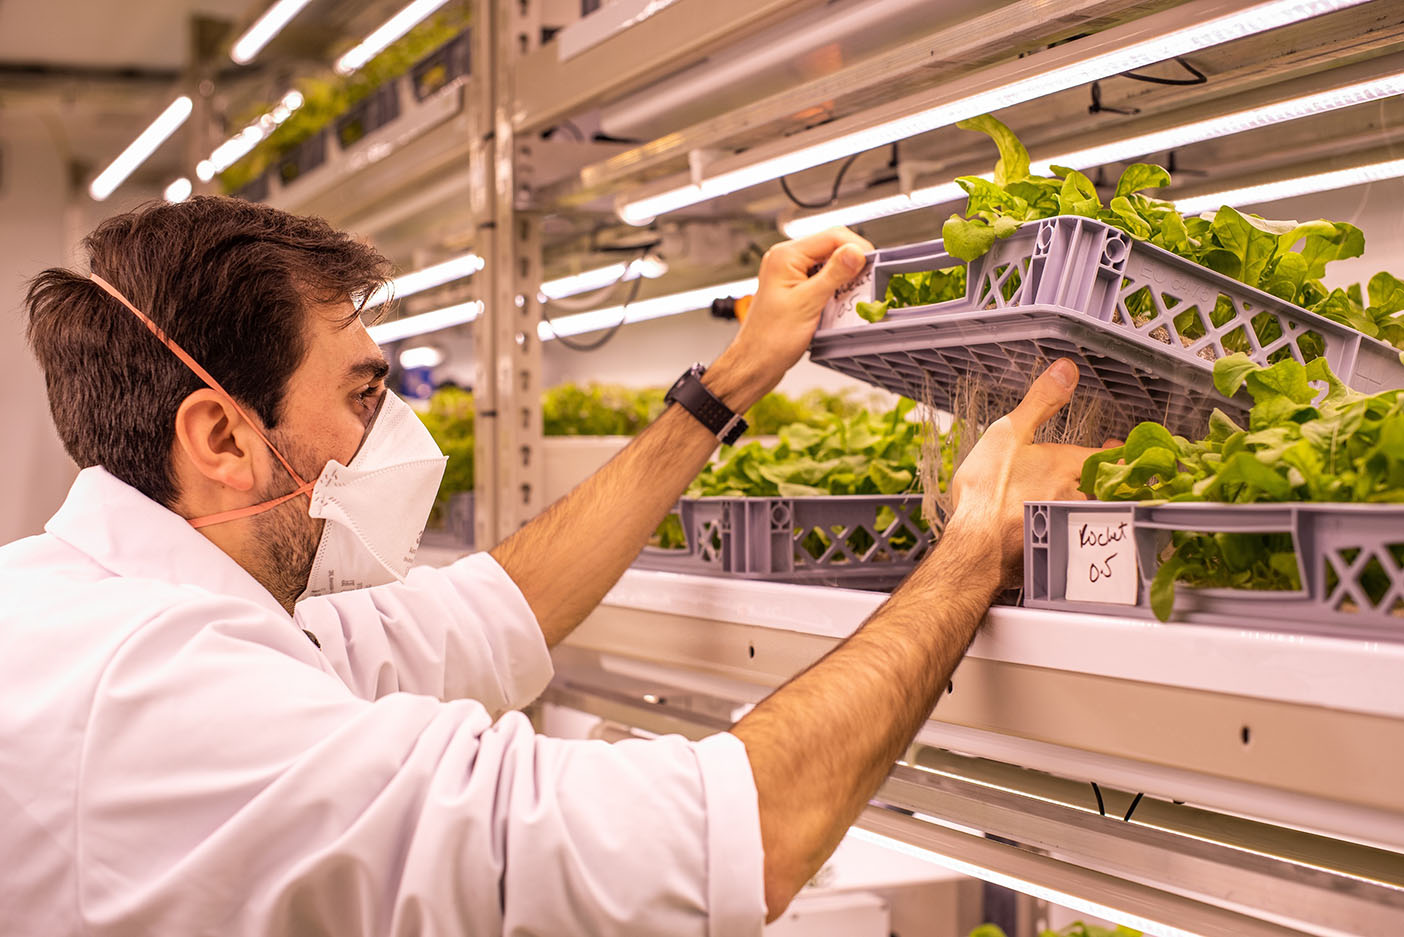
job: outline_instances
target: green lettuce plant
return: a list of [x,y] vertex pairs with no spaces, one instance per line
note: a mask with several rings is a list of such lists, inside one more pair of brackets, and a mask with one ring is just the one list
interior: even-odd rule
[[[942,227],[946,251],[967,263],[987,253],[997,239],[1009,237],[1025,222],[1063,215],[1090,217],[1164,249],[1404,350],[1404,282],[1385,272],[1373,276],[1367,288],[1329,289],[1322,281],[1328,262],[1361,256],[1364,249],[1364,233],[1349,223],[1318,220],[1305,222],[1268,220],[1224,206],[1211,214],[1183,217],[1171,203],[1146,193],[1170,185],[1170,172],[1157,164],[1135,163],[1124,168],[1111,199],[1104,205],[1091,179],[1075,169],[1053,165],[1051,176],[1032,175],[1027,150],[1011,130],[989,114],[958,123],[959,127],[989,134],[999,153],[992,180],[970,175],[956,180],[969,196],[964,214],[953,214]],[[1181,312],[1174,323],[1183,338],[1193,341],[1206,333],[1195,309]],[[1261,343],[1281,337],[1280,325],[1274,316],[1260,314],[1252,321]],[[1128,310],[1139,323],[1156,314],[1149,293],[1128,297]],[[1223,298],[1208,315],[1214,326],[1222,326],[1236,314],[1231,303]],[[1249,351],[1247,335],[1228,339],[1228,351]],[[1325,353],[1318,340],[1305,335],[1307,358]]]
[[[1214,362],[1215,388],[1228,397],[1245,388],[1254,401],[1245,427],[1217,408],[1210,417],[1208,435],[1196,441],[1172,434],[1163,424],[1141,422],[1127,436],[1124,445],[1094,455],[1084,463],[1080,490],[1096,500],[1247,503],[1296,501],[1369,503],[1404,502],[1404,389],[1368,395],[1349,389],[1336,378],[1322,357],[1303,365],[1290,359],[1262,368],[1240,353]],[[1194,586],[1276,590],[1300,588],[1297,559],[1289,535],[1176,532],[1151,587],[1152,608],[1162,621],[1170,618],[1176,582]]]

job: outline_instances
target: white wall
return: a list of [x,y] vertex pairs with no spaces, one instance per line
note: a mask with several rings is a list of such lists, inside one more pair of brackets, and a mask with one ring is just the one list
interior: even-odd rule
[[0,543],[38,532],[60,503],[76,470],[60,445],[50,419],[42,376],[22,336],[26,319],[22,302],[27,279],[46,267],[69,262],[65,212],[68,168],[52,138],[38,119],[8,117],[0,127],[0,311],[0,401],[0,436],[8,446],[0,469]]

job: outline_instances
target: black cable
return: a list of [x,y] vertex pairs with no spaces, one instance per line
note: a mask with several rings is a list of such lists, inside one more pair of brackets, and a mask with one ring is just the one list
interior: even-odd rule
[[1136,808],[1143,798],[1143,793],[1137,793],[1134,798],[1124,816],[1124,821],[1129,822]]
[[846,159],[839,169],[834,179],[829,199],[822,203],[811,203],[803,201],[796,196],[790,188],[786,176],[781,176],[779,180],[783,191],[788,198],[797,206],[804,209],[823,209],[832,205],[838,200],[842,179],[861,153],[855,153]]
[[1105,807],[1102,794],[1098,785],[1094,782],[1090,782],[1096,797],[1099,813],[1102,816],[1106,816]]
[[[618,322],[612,325],[597,339],[590,342],[578,342],[567,336],[558,334],[554,337],[564,347],[572,351],[583,352],[598,350],[611,340],[627,322],[627,309],[637,298],[644,277],[640,276],[634,279],[630,295],[621,308],[620,318]],[[542,304],[542,318],[548,325],[552,325],[552,318],[546,313],[547,304]]]
[[563,120],[546,131],[542,136],[548,138],[554,136],[556,132],[564,128],[568,129],[576,141],[582,143],[586,142],[585,138],[579,127],[569,120]]
[[1171,59],[1194,77],[1185,79],[1166,78],[1142,74],[1137,72],[1122,72],[1119,76],[1143,82],[1166,85],[1179,86],[1204,84],[1208,81],[1207,76],[1184,59],[1178,56]]

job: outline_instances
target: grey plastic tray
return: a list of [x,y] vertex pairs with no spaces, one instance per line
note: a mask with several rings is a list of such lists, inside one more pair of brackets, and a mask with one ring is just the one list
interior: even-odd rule
[[[646,547],[634,564],[635,568],[761,580],[879,589],[894,588],[917,564],[933,542],[933,533],[920,524],[922,497],[918,495],[874,495],[780,498],[684,498],[676,508],[686,539],[686,550]],[[896,518],[881,527],[877,520],[885,507]],[[903,541],[894,547],[894,537]]]
[[[1149,587],[1173,531],[1292,534],[1302,588],[1295,591],[1260,591],[1177,587],[1172,621],[1221,625],[1258,630],[1302,632],[1328,636],[1404,641],[1404,505],[1299,503],[1276,504],[1044,502],[1025,505],[1025,606],[1068,611],[1150,618]],[[1140,578],[1135,606],[1067,600],[1069,512],[1130,515]]]
[[[1090,219],[1069,216],[1028,223],[968,267],[966,296],[944,303],[894,310],[881,323],[866,323],[855,313],[856,302],[882,297],[893,274],[961,266],[939,240],[875,252],[864,272],[828,303],[809,353],[814,362],[918,400],[927,389],[938,406],[948,406],[957,378],[966,375],[1015,394],[1024,392],[1037,366],[1067,355],[1082,369],[1082,388],[1108,400],[1132,420],[1152,419],[1175,424],[1201,418],[1212,405],[1240,411],[1251,405],[1245,393],[1228,402],[1212,388],[1213,360],[1241,349],[1261,365],[1304,356],[1299,343],[1320,344],[1333,371],[1347,384],[1365,393],[1404,385],[1404,368],[1397,349]],[[1210,312],[1225,302],[1232,305],[1232,317],[1215,326]],[[1176,318],[1196,337],[1182,339]]]

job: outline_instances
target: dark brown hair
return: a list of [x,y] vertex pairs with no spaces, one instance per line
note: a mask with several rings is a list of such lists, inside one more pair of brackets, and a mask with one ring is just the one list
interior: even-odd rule
[[[176,204],[154,203],[104,221],[83,242],[90,270],[106,279],[196,359],[237,399],[270,429],[278,425],[285,386],[305,355],[308,305],[358,300],[385,281],[389,262],[373,248],[315,218],[302,217],[234,198],[203,196]],[[32,279],[27,296],[27,338],[45,374],[51,413],[67,452],[82,468],[97,465],[170,508],[179,495],[171,463],[175,416],[180,403],[203,383],[124,307],[83,274],[54,267]]]

